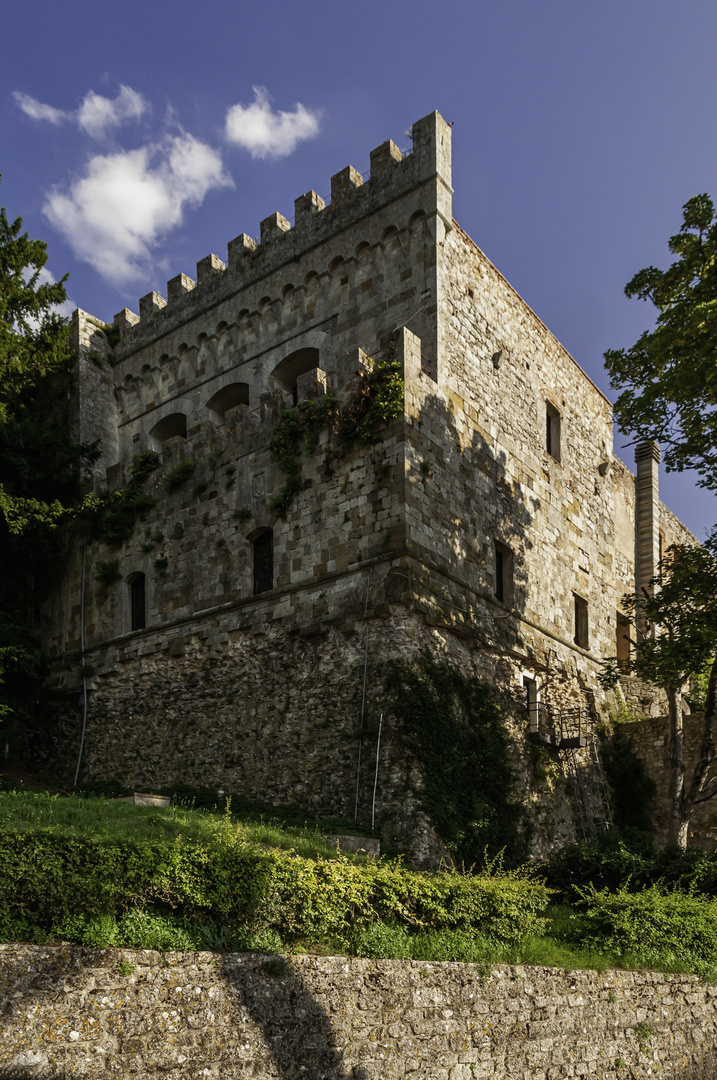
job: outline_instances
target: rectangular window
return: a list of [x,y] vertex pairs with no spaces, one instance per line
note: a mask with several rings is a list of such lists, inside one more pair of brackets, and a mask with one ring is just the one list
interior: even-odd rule
[[523,685],[525,696],[525,702],[529,718],[529,730],[536,732],[539,730],[539,703],[538,684],[536,680],[525,675],[523,677]]
[[620,610],[616,611],[616,654],[618,666],[625,666],[630,657],[629,622]]
[[501,542],[495,541],[495,572],[494,593],[497,600],[508,605],[513,605],[513,551]]
[[546,450],[556,461],[560,462],[561,458],[561,417],[559,412],[550,402],[546,402]]
[[253,543],[254,585],[254,595],[273,589],[273,535],[271,530],[267,529],[256,537]]
[[134,576],[130,582],[131,626],[132,631],[145,628],[146,623],[145,596],[145,574],[139,573]]
[[574,602],[574,640],[575,644],[584,649],[588,649],[588,605],[587,600],[577,594],[573,594]]

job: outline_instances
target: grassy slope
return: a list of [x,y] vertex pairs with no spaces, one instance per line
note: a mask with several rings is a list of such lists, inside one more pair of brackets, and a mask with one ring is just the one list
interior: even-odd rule
[[[7,833],[50,833],[60,837],[90,839],[96,842],[133,841],[210,849],[240,842],[287,850],[309,859],[336,859],[337,851],[317,828],[286,827],[277,821],[243,821],[231,814],[230,804],[220,813],[180,805],[159,809],[99,798],[61,797],[25,791],[0,791],[0,829]],[[618,953],[595,940],[580,942],[581,916],[569,907],[548,907],[548,933],[509,943],[455,930],[413,932],[406,926],[377,923],[358,932],[350,950],[364,956],[464,961],[482,964],[515,963],[602,970],[611,967],[649,967],[665,971],[697,970],[688,960],[665,951]],[[180,926],[160,914],[126,919],[119,936],[106,920],[95,924],[77,923],[75,939],[90,944],[94,934],[98,943],[166,948],[223,947],[221,927],[212,927],[197,938],[187,923]],[[266,936],[247,936],[244,947],[275,951],[287,945],[271,930]],[[345,947],[329,940],[294,943],[294,947],[318,952],[345,951]],[[4,940],[24,935],[16,923],[7,925]],[[701,964],[699,973],[714,979],[717,975]],[[366,857],[355,856],[351,859],[363,863]],[[69,923],[65,936],[73,940]],[[35,933],[28,923],[27,937]]]

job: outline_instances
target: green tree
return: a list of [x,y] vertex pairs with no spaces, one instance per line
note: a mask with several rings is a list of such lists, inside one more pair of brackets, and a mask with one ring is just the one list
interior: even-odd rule
[[[684,206],[681,230],[669,240],[669,250],[679,257],[664,271],[651,266],[639,271],[625,287],[625,295],[651,301],[658,313],[654,330],[643,333],[632,348],[606,351],[605,362],[613,389],[620,391],[613,409],[621,431],[639,442],[659,442],[667,471],[697,470],[699,485],[717,491],[717,219],[714,205],[707,193],[691,197]],[[717,563],[707,550],[692,546],[674,546],[660,565],[660,574],[639,599],[641,615],[647,622],[636,636],[632,670],[667,691],[670,712],[671,836],[685,846],[689,821],[694,806],[716,794],[708,772],[714,756],[715,697],[717,689]],[[703,678],[705,665],[709,665],[705,702],[705,721],[700,754],[690,785],[685,782],[682,721],[682,688],[686,680]],[[625,602],[634,619],[639,598],[627,597]],[[617,670],[612,663],[606,671],[607,683],[616,676]],[[717,534],[713,533],[710,545],[717,549]]]
[[678,234],[669,239],[669,249],[679,258],[665,271],[650,267],[640,270],[625,287],[625,295],[651,301],[658,312],[655,329],[644,333],[630,349],[608,350],[604,359],[612,387],[620,392],[613,408],[621,431],[639,441],[659,442],[667,471],[697,470],[700,485],[717,491],[717,219],[713,202],[706,193],[691,198],[683,207],[683,223]]
[[14,714],[17,720],[35,704],[42,677],[42,663],[33,632],[39,601],[62,544],[59,524],[79,497],[82,460],[90,450],[75,443],[71,434],[70,393],[72,361],[68,335],[68,320],[57,314],[57,306],[67,299],[63,281],[42,280],[47,257],[46,243],[28,238],[20,218],[10,221],[4,208],[0,212],[0,566],[0,716]]
[[[621,673],[631,672],[663,689],[668,696],[670,727],[670,799],[671,811],[670,838],[685,847],[693,808],[717,795],[717,781],[709,772],[715,756],[715,720],[717,712],[717,558],[702,546],[674,545],[667,550],[658,575],[639,599],[640,627],[635,629],[638,596],[625,596],[624,603],[626,614],[633,627],[633,649],[629,661],[607,663],[602,680],[605,687],[615,686]],[[704,701],[704,723],[699,756],[688,784],[685,777],[682,689],[686,681],[703,676],[706,664],[710,666]]]

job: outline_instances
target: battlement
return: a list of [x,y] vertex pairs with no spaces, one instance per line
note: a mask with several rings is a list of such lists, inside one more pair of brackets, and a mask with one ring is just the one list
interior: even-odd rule
[[370,174],[366,179],[351,165],[331,177],[331,200],[328,204],[313,190],[299,196],[294,202],[294,225],[280,213],[275,212],[260,222],[260,237],[258,241],[244,232],[229,242],[226,263],[211,253],[196,264],[196,280],[181,272],[167,282],[166,298],[154,290],[139,299],[139,315],[126,308],[113,318],[122,335],[116,353],[120,359],[194,315],[211,299],[221,300],[314,247],[362,218],[414,189],[421,189],[421,208],[428,217],[438,215],[448,230],[452,227],[451,128],[436,111],[411,125],[412,150],[404,154],[390,139],[370,152]]

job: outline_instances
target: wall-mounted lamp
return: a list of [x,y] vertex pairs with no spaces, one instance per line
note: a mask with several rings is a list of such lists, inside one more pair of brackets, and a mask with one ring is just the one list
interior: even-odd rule
[[598,467],[598,471],[601,477],[605,477],[607,475],[610,465],[610,461],[602,461]]

